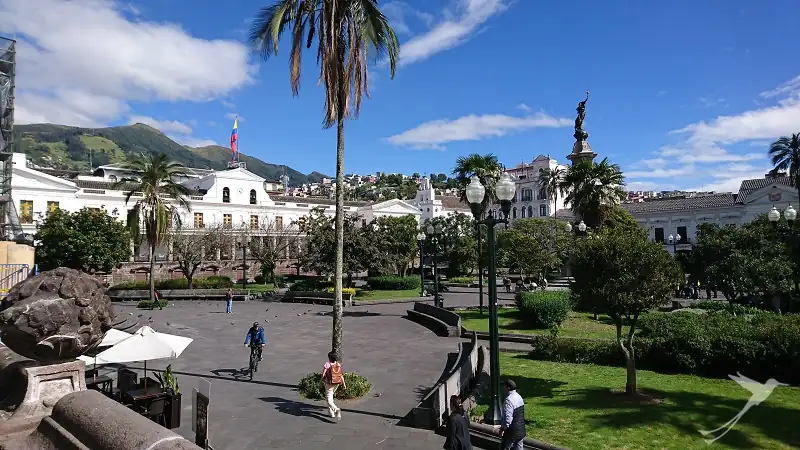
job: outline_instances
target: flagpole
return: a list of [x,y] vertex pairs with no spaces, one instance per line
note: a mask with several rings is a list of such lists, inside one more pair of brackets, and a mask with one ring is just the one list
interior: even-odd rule
[[236,146],[236,158],[237,168],[239,163],[240,145],[238,129],[238,116],[237,114],[235,118],[235,122],[237,125],[237,130],[236,135],[237,133]]

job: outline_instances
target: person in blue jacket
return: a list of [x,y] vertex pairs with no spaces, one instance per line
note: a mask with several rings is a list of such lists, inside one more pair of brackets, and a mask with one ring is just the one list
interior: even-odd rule
[[259,322],[256,321],[248,331],[244,342],[244,346],[247,347],[249,343],[251,346],[255,347],[258,354],[259,361],[263,360],[262,353],[262,347],[266,344],[266,340],[263,328],[259,326]]

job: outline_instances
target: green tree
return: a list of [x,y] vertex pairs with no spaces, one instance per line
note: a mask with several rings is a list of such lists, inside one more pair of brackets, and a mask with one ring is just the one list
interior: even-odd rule
[[[330,275],[336,274],[336,250],[335,219],[325,215],[324,210],[314,208],[301,222],[301,231],[307,235],[306,249],[301,256],[302,266],[319,274]],[[355,215],[346,215],[344,225],[345,252],[343,256],[343,273],[347,274],[350,281],[353,274],[367,270],[371,264],[368,257],[374,250],[362,229],[359,229],[356,225],[360,218]]]
[[154,297],[154,282],[155,250],[170,237],[170,228],[174,225],[180,225],[180,210],[191,211],[188,197],[192,191],[176,181],[177,177],[187,174],[185,167],[178,163],[169,161],[163,153],[143,154],[125,166],[140,176],[139,181],[131,181],[125,180],[115,183],[114,189],[126,189],[125,200],[127,206],[135,194],[137,200],[128,212],[127,223],[132,235],[138,239],[142,236],[141,230],[143,226],[144,236],[149,246],[150,271],[149,276],[151,302]]
[[794,134],[790,137],[781,137],[771,144],[768,154],[774,167],[771,173],[783,172],[787,172],[794,187],[797,189],[798,195],[800,195],[800,181],[798,178],[800,175],[800,134]]
[[604,205],[602,214],[603,220],[601,228],[612,228],[626,230],[629,232],[636,232],[641,230],[642,228],[633,216],[632,214],[618,205],[613,204],[611,205]]
[[[448,261],[448,272],[451,277],[471,272],[477,265],[477,246],[475,240],[475,222],[471,215],[460,213],[448,214],[450,215],[436,217],[423,224],[424,230],[430,222],[433,226],[439,225],[442,229],[442,233],[438,239],[437,249],[440,261]],[[481,232],[486,235],[485,229]]]
[[[590,297],[587,302],[596,304],[613,319],[617,332],[616,341],[626,361],[626,394],[636,395],[637,387],[634,342],[637,323],[640,315],[662,305],[671,298],[674,290],[682,280],[682,273],[676,262],[661,244],[649,242],[644,231],[632,232],[610,229],[603,232],[579,239],[572,256],[574,271],[573,294],[582,297]],[[623,336],[623,326],[626,319],[629,325],[627,336]]]
[[545,188],[548,198],[553,200],[553,218],[556,219],[557,213],[557,201],[559,193],[564,194],[563,182],[567,171],[563,167],[559,166],[551,169],[549,168],[544,170],[540,176],[539,183],[541,187]]
[[41,270],[50,270],[59,267],[67,267],[91,273],[100,272],[108,272],[131,258],[130,235],[124,224],[117,219],[116,214],[110,215],[104,211],[84,208],[72,214],[59,208],[47,215],[36,234],[35,258]]
[[604,205],[616,205],[625,197],[624,184],[624,177],[618,165],[610,163],[606,157],[599,164],[589,160],[584,160],[569,166],[561,185],[566,193],[565,202],[569,204],[577,219],[582,220],[590,227],[595,228],[603,223]]
[[342,279],[344,264],[344,123],[347,118],[356,117],[359,113],[363,94],[368,95],[368,52],[376,57],[387,56],[390,78],[394,77],[400,47],[395,33],[378,7],[378,0],[281,0],[270,6],[262,8],[256,17],[251,28],[250,39],[252,46],[260,51],[265,59],[278,52],[280,36],[287,28],[291,28],[290,83],[293,95],[299,95],[303,44],[310,49],[316,40],[316,54],[320,72],[319,80],[325,87],[325,113],[323,124],[326,129],[337,124],[336,181],[336,209],[335,230],[336,234],[335,291],[332,338],[332,350],[342,357],[343,341],[342,316]]
[[521,219],[514,222],[510,228],[499,233],[498,240],[498,259],[502,265],[518,272],[524,276],[546,277],[547,273],[558,269],[562,264],[571,241],[570,235],[564,230],[564,223],[547,219]]
[[[373,237],[368,238],[377,245],[375,256],[384,256],[389,267],[394,274],[405,276],[418,251],[418,244],[416,240],[419,229],[416,218],[412,215],[408,215],[401,217],[381,217],[374,219],[364,231],[366,233],[373,233]],[[374,264],[379,266],[383,264]]]
[[261,265],[261,276],[266,280],[274,281],[276,269],[280,260],[289,259],[296,251],[298,243],[299,229],[294,222],[287,227],[272,220],[267,220],[259,224],[258,228],[254,229],[249,226],[244,227],[240,234],[243,238],[248,240],[248,254]]
[[186,229],[178,226],[172,229],[169,239],[171,246],[171,257],[187,280],[188,289],[193,289],[194,274],[204,260],[215,260],[217,251],[226,246],[230,247],[233,243],[231,233],[219,226],[213,226],[199,229]]
[[467,205],[466,188],[469,183],[472,176],[477,176],[486,189],[486,194],[482,203],[481,213],[485,211],[489,205],[493,204],[495,200],[494,188],[504,168],[495,154],[490,154],[482,155],[475,153],[469,155],[459,157],[456,161],[456,165],[452,172],[455,177],[458,188],[461,201]]

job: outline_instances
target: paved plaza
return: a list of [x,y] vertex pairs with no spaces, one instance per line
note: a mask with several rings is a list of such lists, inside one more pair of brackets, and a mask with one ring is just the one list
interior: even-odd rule
[[[117,314],[138,317],[142,325],[148,324],[158,331],[191,337],[195,340],[177,360],[150,362],[147,369],[162,369],[171,363],[183,393],[182,427],[176,431],[193,440],[191,428],[191,394],[202,378],[211,382],[210,425],[211,445],[217,450],[269,448],[314,450],[318,448],[361,449],[441,449],[445,439],[430,432],[395,425],[414,408],[420,397],[441,377],[449,353],[457,351],[458,338],[438,338],[433,332],[402,317],[411,304],[388,304],[346,308],[344,323],[344,369],[366,376],[373,386],[371,392],[360,400],[340,403],[343,417],[339,423],[328,417],[325,402],[303,399],[296,390],[297,382],[306,374],[320,371],[330,348],[332,319],[324,314],[332,307],[252,301],[234,304],[234,315],[224,314],[224,302],[178,302],[163,310],[138,310],[132,305],[116,305]],[[263,361],[253,381],[238,372],[248,364],[249,349],[242,346],[246,332],[254,320],[260,321],[268,339]],[[129,367],[143,369],[141,363]]]

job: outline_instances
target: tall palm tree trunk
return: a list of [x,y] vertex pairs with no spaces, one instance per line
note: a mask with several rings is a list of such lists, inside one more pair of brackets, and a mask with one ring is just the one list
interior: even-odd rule
[[335,296],[333,310],[332,339],[332,351],[337,354],[338,358],[343,358],[342,352],[343,342],[343,278],[344,224],[344,181],[343,176],[344,166],[344,117],[340,116],[337,122],[337,146],[336,169],[336,204],[335,227],[336,241],[335,264],[335,281],[334,290]]
[[149,293],[151,303],[154,299],[154,278],[155,256],[155,251],[156,245],[151,242],[150,245],[150,249],[149,262],[150,266],[149,271]]

